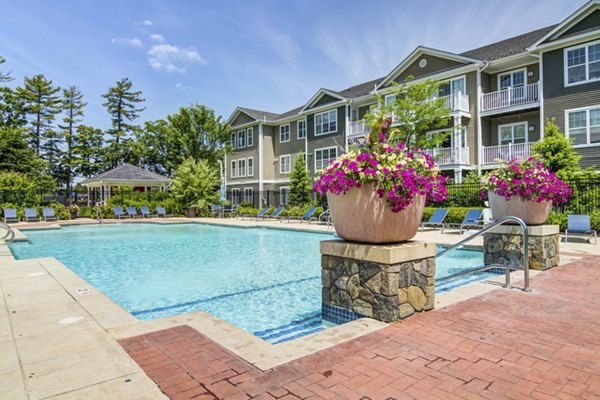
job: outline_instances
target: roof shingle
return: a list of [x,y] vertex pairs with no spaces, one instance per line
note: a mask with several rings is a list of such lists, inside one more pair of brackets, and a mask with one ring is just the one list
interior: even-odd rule
[[83,184],[94,181],[105,180],[115,180],[124,181],[128,180],[133,181],[164,182],[169,182],[170,179],[142,168],[128,164],[123,164],[123,165],[96,175],[81,182]]

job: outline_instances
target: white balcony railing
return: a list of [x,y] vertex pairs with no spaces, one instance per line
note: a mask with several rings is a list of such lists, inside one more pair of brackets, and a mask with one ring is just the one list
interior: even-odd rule
[[528,143],[513,144],[483,147],[482,146],[483,164],[496,164],[502,161],[509,161],[514,159],[518,161],[524,160],[532,155],[532,148],[533,142],[526,142]]
[[481,110],[482,112],[500,109],[510,107],[537,103],[539,100],[539,93],[538,82],[528,85],[510,88],[504,90],[482,94],[481,101]]
[[448,148],[440,148],[424,150],[424,152],[432,156],[438,165],[469,164],[469,148],[467,147],[461,148],[460,151],[455,148],[450,147]]
[[459,92],[459,93],[454,94],[442,97],[446,99],[446,108],[452,111],[456,111],[469,112],[469,96]]
[[356,136],[361,136],[365,134],[367,130],[366,125],[363,121],[354,121],[349,123],[348,128],[348,135],[349,139]]

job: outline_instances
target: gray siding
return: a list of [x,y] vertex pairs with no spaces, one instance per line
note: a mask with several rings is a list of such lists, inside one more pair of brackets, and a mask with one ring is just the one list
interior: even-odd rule
[[274,152],[274,129],[272,126],[264,125],[263,128],[263,180],[274,180],[274,169],[273,167],[275,159]]
[[321,97],[310,109],[314,108],[331,103],[332,103],[336,102],[341,100],[337,98],[327,94],[323,94]]
[[[307,164],[310,173],[314,176],[315,162],[315,149],[330,147],[335,147],[344,146],[345,134],[345,122],[346,118],[345,114],[346,110],[345,106],[337,107],[338,128],[337,132],[323,135],[315,136],[314,131],[314,114],[307,115],[307,129],[308,147],[306,152],[307,154]],[[341,153],[341,151],[338,147],[338,157]]]
[[598,9],[568,30],[562,35],[560,37],[568,36],[583,31],[594,28],[600,27],[600,11]]
[[[526,66],[517,68],[511,69],[497,73],[491,74],[485,74],[489,80],[488,82],[487,89],[484,93],[494,92],[499,90],[498,80],[498,76],[505,73],[516,70],[524,68],[526,69],[526,83],[528,84],[535,83],[539,81],[539,63],[535,63]],[[531,72],[534,76],[528,76]],[[482,79],[482,90],[483,88],[483,77]]]
[[[256,123],[256,124],[250,127],[245,128],[241,129],[233,127],[232,128],[231,133],[235,132],[236,136],[236,146],[237,144],[237,135],[238,131],[246,131],[246,147],[242,148],[238,150],[234,150],[234,153],[240,151],[245,151],[248,149],[257,149],[258,147],[258,129],[259,122]],[[252,146],[247,146],[248,142],[248,128],[252,128],[253,142]]]
[[529,127],[535,126],[535,130],[527,132],[529,142],[534,142],[540,140],[539,111],[534,111],[536,112],[522,113],[496,117],[487,117],[483,119],[490,121],[485,126],[482,122],[482,126],[488,128],[482,131],[483,146],[495,146],[499,144],[499,134],[498,127],[501,125],[522,122],[527,122]]
[[592,167],[596,169],[600,169],[600,148],[596,147],[588,147],[584,148],[577,148],[576,151],[582,158],[580,161],[580,165],[585,168]]
[[240,112],[236,118],[233,121],[231,125],[234,127],[250,123],[256,120],[243,112]]
[[[412,75],[413,77],[417,78],[435,73],[465,65],[465,63],[450,60],[443,58],[430,55],[422,55],[414,62],[405,68],[395,80],[397,83],[401,83],[405,81],[407,77]],[[427,59],[427,64],[423,69],[418,65],[421,59]]]
[[[236,152],[227,156],[227,180],[228,184],[232,184],[238,181],[251,180],[258,180],[259,175],[258,168],[259,159],[258,154],[258,149],[256,148],[254,149],[248,149]],[[240,159],[246,159],[249,157],[253,157],[253,175],[248,177],[246,172],[246,177],[237,178],[232,178],[231,173],[231,162],[235,160],[236,161]],[[238,173],[238,168],[236,163],[236,176]],[[248,166],[246,162],[246,171]]]

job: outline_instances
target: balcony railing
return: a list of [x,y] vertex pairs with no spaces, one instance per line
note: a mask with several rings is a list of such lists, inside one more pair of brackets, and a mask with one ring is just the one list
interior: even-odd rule
[[451,147],[447,148],[440,148],[424,150],[424,152],[432,156],[438,165],[468,164],[469,164],[469,148],[467,147],[461,148],[460,151],[458,149]]
[[532,155],[532,148],[533,142],[529,142],[525,143],[493,146],[483,146],[482,149],[483,160],[482,164],[496,164],[502,161],[509,161],[514,159],[518,161],[524,160]]
[[504,90],[482,94],[481,101],[481,110],[482,112],[523,105],[534,104],[538,102],[540,97],[539,94],[538,82],[528,85],[510,88]]
[[459,92],[459,93],[454,94],[442,97],[446,99],[446,108],[452,111],[456,111],[469,112],[469,96]]
[[348,139],[349,141],[354,138],[358,136],[364,136],[367,130],[366,126],[364,122],[365,121],[354,121],[349,123],[348,128]]

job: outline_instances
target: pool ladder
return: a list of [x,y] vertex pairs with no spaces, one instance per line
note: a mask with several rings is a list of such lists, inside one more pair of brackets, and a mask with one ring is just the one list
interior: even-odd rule
[[523,241],[522,248],[523,252],[522,265],[498,264],[492,264],[486,265],[465,271],[450,275],[436,280],[438,282],[448,281],[463,276],[492,269],[505,269],[505,279],[504,288],[515,288],[511,285],[510,278],[510,271],[522,270],[524,274],[524,286],[520,289],[526,292],[531,292],[529,285],[529,263],[528,248],[529,244],[528,237],[527,226],[522,219],[512,216],[507,216],[491,224],[484,227],[480,230],[440,252],[435,256],[437,258],[463,245],[467,242],[489,231],[497,226],[502,225],[508,222],[517,222],[523,233]]
[[6,242],[9,242],[15,239],[15,234],[12,228],[6,223],[4,223],[0,222],[0,228],[1,228],[7,231],[6,232],[0,239]]
[[97,219],[99,223],[99,224],[103,224],[103,219],[102,214],[99,203],[96,203],[96,207]]

